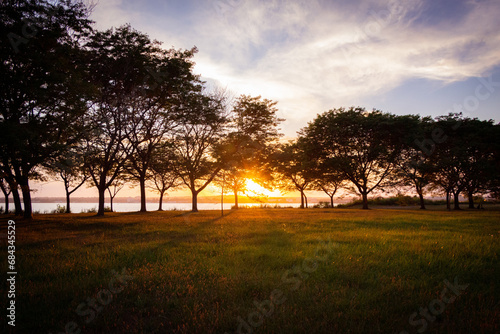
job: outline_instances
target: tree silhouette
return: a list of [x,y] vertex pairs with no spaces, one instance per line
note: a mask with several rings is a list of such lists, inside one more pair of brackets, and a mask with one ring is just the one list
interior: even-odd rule
[[151,176],[151,164],[153,157],[153,152],[176,126],[177,113],[180,109],[176,106],[180,103],[179,97],[197,89],[199,84],[198,78],[192,72],[193,64],[190,60],[196,51],[196,48],[186,51],[172,49],[167,51],[157,49],[159,44],[154,46],[154,52],[146,64],[143,64],[155,82],[143,88],[142,92],[135,98],[131,107],[133,111],[129,121],[128,139],[133,145],[134,153],[130,155],[127,170],[139,183],[141,199],[141,212],[146,211],[146,182]]
[[277,127],[282,120],[276,116],[277,111],[276,104],[278,103],[267,99],[262,99],[261,96],[253,97],[246,95],[241,95],[237,99],[233,107],[230,127],[231,131],[227,136],[220,150],[221,158],[224,163],[225,176],[224,180],[226,186],[231,189],[234,195],[235,203],[234,208],[238,209],[238,196],[240,192],[245,192],[246,178],[252,178],[264,185],[270,180],[271,174],[269,159],[272,152],[272,143],[276,142],[281,135],[280,135]]
[[68,146],[78,141],[81,135],[81,118],[86,109],[86,95],[88,86],[83,74],[86,67],[82,65],[82,54],[79,42],[91,31],[87,10],[81,2],[63,1],[28,0],[26,1],[8,1],[0,6],[0,30],[7,33],[0,45],[0,53],[2,61],[0,65],[0,150],[1,167],[9,179],[14,176],[15,180],[9,181],[17,204],[17,184],[22,191],[24,204],[24,218],[32,218],[31,193],[29,181],[40,176],[39,167],[48,161],[55,158]]
[[222,139],[225,134],[228,121],[225,102],[225,97],[219,93],[211,94],[207,94],[195,92],[186,97],[182,104],[183,111],[183,115],[179,121],[179,127],[176,129],[174,139],[174,151],[176,157],[174,167],[177,174],[187,188],[191,191],[192,197],[192,211],[197,213],[198,209],[197,204],[198,194],[202,191],[211,183],[222,168],[222,162],[217,159],[216,150],[220,147]]
[[160,196],[159,199],[159,204],[158,211],[163,211],[162,207],[164,194],[170,189],[173,189],[181,185],[180,180],[174,169],[174,151],[170,142],[162,141],[160,145],[156,146],[152,153],[150,168],[151,168],[151,176],[149,180],[151,185],[150,188],[158,192]]
[[405,130],[406,119],[374,110],[369,112],[362,108],[334,109],[317,116],[307,127],[301,130],[300,134],[310,144],[309,149],[313,148],[319,158],[332,161],[347,179],[351,182],[362,197],[363,209],[368,209],[368,195],[375,189],[392,184],[393,180],[390,177],[402,146],[401,137]]
[[273,163],[275,172],[275,176],[279,188],[284,192],[296,190],[300,192],[301,198],[301,203],[300,208],[307,208],[307,198],[305,192],[312,184],[315,175],[314,172],[315,162],[310,160],[302,142],[292,142],[290,143],[280,145],[274,155]]
[[110,200],[110,212],[114,212],[113,203],[113,201],[117,194],[124,188],[125,184],[125,179],[115,178],[113,182],[111,184],[107,189],[109,194]]
[[4,195],[5,203],[4,213],[7,214],[9,213],[9,195],[10,195],[12,191],[9,186],[8,184],[4,179],[0,178],[0,189]]
[[428,118],[422,118],[418,117],[408,119],[410,123],[408,125],[407,131],[403,136],[404,146],[400,153],[400,157],[396,161],[396,167],[395,172],[396,176],[402,185],[412,185],[415,189],[420,201],[420,209],[425,209],[424,194],[425,189],[432,181],[436,170],[431,156],[427,152],[423,150],[419,143],[426,138],[431,138],[434,130],[434,125],[432,119]]
[[133,29],[127,25],[119,28],[95,33],[87,46],[91,55],[90,64],[92,81],[96,86],[97,92],[90,110],[88,119],[93,129],[87,141],[87,156],[86,163],[92,179],[99,192],[99,204],[98,215],[104,215],[104,192],[128,166],[129,172],[139,180],[141,192],[141,211],[146,211],[145,185],[152,151],[169,129],[167,113],[171,107],[173,96],[179,92],[173,88],[183,85],[184,80],[188,82],[193,78],[190,72],[192,64],[188,60],[195,50],[183,52],[174,50],[165,51],[161,49],[159,43],[150,40],[148,36]]
[[82,186],[87,181],[89,176],[84,165],[84,156],[80,146],[77,146],[73,149],[68,150],[65,154],[61,156],[54,162],[48,166],[48,174],[54,174],[63,181],[65,190],[66,200],[66,213],[71,213],[71,207],[70,196]]

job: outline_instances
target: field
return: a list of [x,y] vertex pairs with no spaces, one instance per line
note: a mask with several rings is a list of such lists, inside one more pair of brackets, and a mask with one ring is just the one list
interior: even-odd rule
[[[220,212],[205,211],[193,214],[183,212],[113,213],[99,218],[89,214],[37,215],[32,223],[16,219],[16,333],[407,333],[500,333],[500,210],[450,212],[438,210],[427,211],[395,209],[240,209],[220,217]],[[7,218],[1,218],[2,246],[1,268],[7,268],[6,235]],[[2,333],[9,332],[4,308],[2,312]],[[2,284],[2,300],[6,300],[7,286]]]

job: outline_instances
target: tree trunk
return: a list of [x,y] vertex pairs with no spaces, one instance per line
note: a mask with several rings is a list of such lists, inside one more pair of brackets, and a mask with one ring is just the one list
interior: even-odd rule
[[15,216],[19,216],[23,214],[23,210],[21,204],[20,196],[19,194],[18,185],[13,175],[9,175],[6,179],[7,182],[11,190],[11,193],[13,198],[15,209]]
[[98,192],[99,196],[98,201],[98,209],[97,216],[104,216],[104,210],[105,192],[106,188],[105,188],[101,186],[99,187],[98,188]]
[[420,209],[424,210],[426,209],[424,199],[422,190],[421,190],[417,188],[417,192],[419,196],[420,204]]
[[304,194],[302,190],[300,191],[301,195],[301,203],[300,208],[303,209],[304,209]]
[[110,212],[114,212],[113,207],[113,201],[114,197],[112,196],[110,196]]
[[330,196],[330,203],[332,209],[334,206],[333,199],[334,195]]
[[8,214],[9,210],[9,198],[10,192],[7,192],[6,188],[3,185],[3,183],[1,179],[0,181],[0,187],[4,195],[5,201],[5,208],[4,213],[7,214]]
[[368,196],[367,192],[363,192],[362,195],[362,209],[368,209],[368,199],[367,195]]
[[468,192],[468,197],[469,209],[475,209],[474,203],[473,194],[472,192]]
[[198,212],[197,203],[197,197],[198,193],[193,189],[191,189],[192,193],[192,212]]
[[454,198],[454,210],[460,210],[459,201],[460,190],[459,192],[458,190],[455,192],[453,192]]
[[32,207],[30,190],[28,180],[26,179],[27,180],[23,180],[23,184],[20,185],[22,190],[23,198],[24,210],[23,217],[26,219],[32,219],[33,217]]
[[158,211],[163,211],[162,206],[163,199],[164,193],[162,190],[160,193],[159,204]]
[[146,195],[145,182],[145,178],[141,176],[139,179],[140,186],[141,204],[140,212],[145,212],[147,211],[146,206]]
[[71,213],[70,206],[70,194],[68,188],[64,189],[66,190],[66,208],[65,212],[67,213]]
[[15,188],[11,188],[12,190],[12,194],[14,202],[15,208],[15,215],[18,216],[23,214],[23,209],[22,209],[20,197],[18,189],[16,184],[16,186]]
[[307,197],[304,192],[305,206],[307,208],[308,208],[308,204]]
[[238,191],[237,189],[233,189],[234,195],[234,209],[238,209]]
[[446,206],[447,210],[451,210],[450,197],[450,192],[449,189],[446,193]]
[[5,209],[4,213],[7,214],[9,213],[9,197],[7,194],[5,197]]

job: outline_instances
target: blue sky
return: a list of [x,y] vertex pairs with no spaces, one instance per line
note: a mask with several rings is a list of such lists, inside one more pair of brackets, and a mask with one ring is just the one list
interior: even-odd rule
[[[196,70],[207,81],[227,88],[236,95],[243,94],[259,95],[279,102],[280,116],[288,120],[281,126],[287,136],[292,136],[317,114],[332,108],[352,105],[378,109],[397,114],[415,113],[436,116],[461,109],[453,106],[466,104],[467,108],[462,108],[469,116],[499,121],[500,89],[500,0],[406,0],[394,1],[364,0],[344,1],[286,0],[264,1],[237,0],[196,1],[122,0],[99,0],[92,16],[100,30],[127,23],[164,43],[165,47],[185,48],[198,47],[199,53],[195,56]],[[477,78],[485,78],[494,84],[488,98],[474,99],[476,88],[482,83]]]

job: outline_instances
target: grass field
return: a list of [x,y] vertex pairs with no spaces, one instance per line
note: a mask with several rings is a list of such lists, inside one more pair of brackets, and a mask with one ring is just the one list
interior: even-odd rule
[[[33,222],[16,221],[16,333],[333,333],[500,333],[500,211],[465,211],[461,212],[375,209],[366,211],[355,209],[244,209],[228,212],[222,219],[219,212],[206,211],[193,214],[180,212],[114,213],[98,218],[89,214],[38,215]],[[2,248],[1,268],[7,273],[6,231],[7,219],[1,218]],[[5,307],[2,313],[2,332],[8,332],[5,316]],[[2,300],[6,300],[7,286],[2,284]]]

